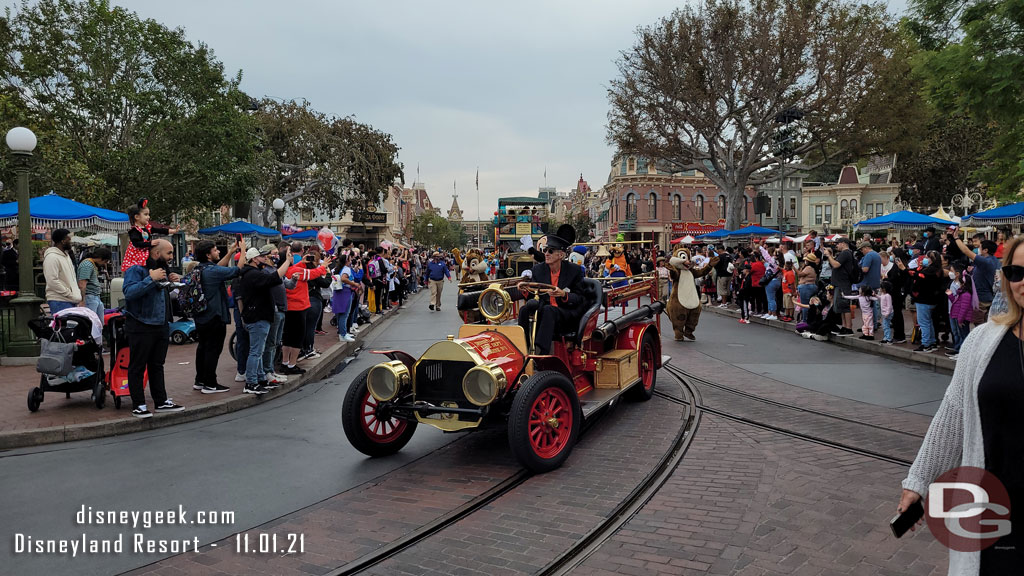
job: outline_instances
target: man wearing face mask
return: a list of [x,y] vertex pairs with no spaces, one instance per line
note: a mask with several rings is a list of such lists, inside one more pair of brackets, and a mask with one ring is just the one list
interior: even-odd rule
[[940,239],[936,234],[936,229],[933,227],[929,227],[924,230],[922,237],[924,241],[923,251],[926,253],[931,251],[942,252],[942,245]]
[[154,240],[144,265],[131,266],[125,271],[123,287],[126,305],[126,319],[125,330],[129,345],[130,357],[128,369],[128,383],[133,405],[132,415],[139,418],[148,418],[152,416],[145,403],[143,379],[148,374],[149,388],[157,413],[183,411],[183,407],[174,403],[166,394],[164,375],[164,364],[168,348],[169,324],[172,314],[167,282],[179,282],[179,274],[168,273],[168,263],[173,257],[173,247],[166,239]]
[[1000,261],[993,255],[999,246],[993,241],[985,239],[983,235],[977,233],[972,239],[974,246],[972,250],[957,236],[955,245],[968,256],[973,266],[972,278],[978,301],[978,307],[975,311],[973,322],[976,326],[985,323],[994,297],[995,274],[1001,267]]

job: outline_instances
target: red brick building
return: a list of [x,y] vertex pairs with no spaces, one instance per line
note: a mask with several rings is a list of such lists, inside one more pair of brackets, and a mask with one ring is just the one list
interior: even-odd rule
[[[608,240],[614,240],[618,233],[622,233],[625,240],[653,240],[662,247],[667,246],[670,240],[689,234],[694,236],[724,228],[727,203],[724,193],[703,174],[695,171],[671,173],[642,158],[627,156],[614,159],[605,189],[610,201],[608,217]],[[744,225],[753,219],[753,189],[746,191],[746,208]]]

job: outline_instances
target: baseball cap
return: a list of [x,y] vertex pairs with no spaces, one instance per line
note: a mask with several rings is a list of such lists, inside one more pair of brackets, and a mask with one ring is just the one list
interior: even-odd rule
[[857,244],[857,249],[860,250],[866,248],[872,248],[872,244],[869,241],[863,240]]
[[252,260],[262,255],[260,249],[254,247],[250,248],[246,252],[246,260]]

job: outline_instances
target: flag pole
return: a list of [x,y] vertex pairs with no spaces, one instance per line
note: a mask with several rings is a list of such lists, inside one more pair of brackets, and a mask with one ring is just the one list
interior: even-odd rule
[[483,252],[481,241],[480,226],[481,222],[480,203],[479,180],[479,167],[477,167],[475,185],[476,185],[477,199],[477,222],[475,227],[476,241],[478,251]]

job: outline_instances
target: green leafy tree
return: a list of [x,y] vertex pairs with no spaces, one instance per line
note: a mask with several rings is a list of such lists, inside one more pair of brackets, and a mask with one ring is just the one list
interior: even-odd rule
[[435,248],[439,247],[446,250],[465,247],[468,243],[468,237],[462,224],[450,222],[435,212],[424,212],[414,218],[411,225],[413,241],[430,248]]
[[906,135],[906,128],[913,125],[915,95],[904,86],[910,63],[894,56],[906,48],[882,4],[858,4],[845,0],[704,0],[680,9],[654,25],[639,30],[637,43],[618,60],[620,77],[611,82],[608,139],[619,151],[653,159],[670,172],[699,170],[726,193],[728,201],[727,228],[735,228],[743,221],[745,187],[779,179],[782,160],[794,159],[786,173],[885,148]]
[[977,125],[983,125],[993,131],[982,160],[976,167],[973,178],[985,182],[991,194],[1007,199],[1019,196],[1024,180],[1024,76],[1020,75],[1024,67],[1024,0],[915,0],[911,4],[912,16],[905,25],[917,36],[924,51],[916,60],[916,69],[926,81],[925,94],[938,111],[949,116],[965,116]]
[[892,178],[901,184],[900,198],[915,207],[936,207],[943,204],[949,204],[953,195],[977,186],[981,183],[972,175],[983,162],[983,155],[991,148],[992,130],[966,117],[938,115],[929,125],[926,134],[917,147],[898,159]]
[[398,181],[404,182],[402,166],[397,159],[399,148],[389,135],[351,117],[335,118],[317,111],[306,101],[291,101],[279,102],[268,98],[254,105],[266,152],[261,190],[257,196],[257,212],[268,222],[272,199],[279,197],[286,201],[340,215],[349,210],[358,211],[377,205],[384,199],[390,185]]
[[81,201],[121,210],[140,197],[149,197],[157,219],[168,219],[173,212],[188,214],[246,198],[259,180],[256,123],[242,108],[248,99],[239,89],[240,73],[229,78],[207,45],[188,42],[182,29],[171,29],[102,0],[41,0],[31,3],[26,0],[8,10],[0,26],[4,62],[0,67],[8,105],[1,108],[5,125],[23,122],[39,130],[40,163],[36,169],[37,191],[51,189]]

